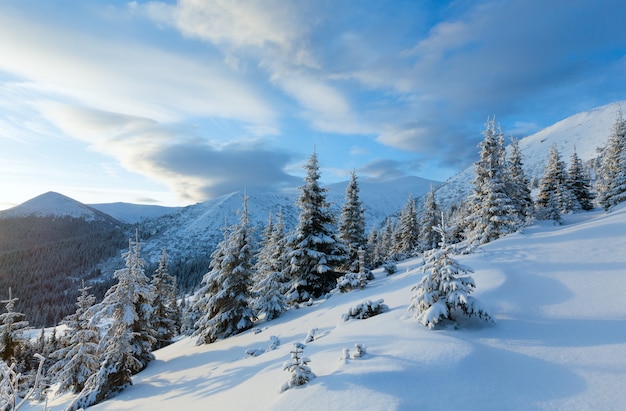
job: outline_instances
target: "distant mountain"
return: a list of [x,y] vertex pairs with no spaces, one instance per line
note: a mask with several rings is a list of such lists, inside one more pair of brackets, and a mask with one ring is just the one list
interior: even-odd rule
[[132,224],[137,223],[143,220],[159,218],[164,215],[174,213],[182,209],[182,207],[167,207],[155,205],[144,205],[120,202],[111,203],[91,204],[89,206],[93,208],[109,215],[122,222]]
[[47,192],[10,209],[0,211],[0,219],[27,217],[68,217],[76,219],[81,219],[85,221],[102,221],[117,222],[114,218],[103,212],[61,194],[54,192]]
[[[626,101],[613,103],[573,115],[519,141],[519,146],[523,156],[524,168],[526,175],[530,181],[541,178],[546,166],[549,152],[552,145],[556,145],[564,162],[569,168],[569,161],[574,149],[583,163],[589,163],[598,157],[600,148],[604,147],[608,139],[618,111],[622,107],[626,106]],[[459,202],[471,193],[473,180],[475,176],[475,167],[472,165],[448,180],[440,186],[436,193],[436,197],[439,204],[448,207]]]

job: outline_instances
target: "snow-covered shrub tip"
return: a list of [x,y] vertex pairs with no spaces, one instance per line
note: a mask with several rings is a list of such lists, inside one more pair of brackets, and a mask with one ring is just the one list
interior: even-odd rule
[[345,322],[353,318],[356,319],[366,319],[384,312],[390,308],[384,304],[384,300],[381,299],[374,302],[367,300],[350,308],[347,314],[343,314],[342,318]]
[[365,282],[363,276],[358,273],[353,273],[349,272],[342,276],[337,279],[337,289],[342,293],[354,290],[360,288],[364,288]]
[[291,359],[284,362],[283,369],[291,373],[289,380],[280,386],[280,392],[286,391],[287,389],[303,385],[316,377],[308,365],[311,359],[301,356],[306,345],[299,343],[295,343],[290,351]]

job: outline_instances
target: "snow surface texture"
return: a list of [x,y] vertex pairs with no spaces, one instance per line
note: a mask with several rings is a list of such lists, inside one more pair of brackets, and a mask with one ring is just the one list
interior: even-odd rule
[[[411,288],[421,277],[421,258],[398,263],[398,273],[387,277],[381,269],[373,271],[376,277],[365,289],[331,296],[310,306],[291,310],[269,323],[259,322],[254,330],[208,345],[195,346],[195,338],[185,338],[155,353],[157,359],[133,378],[134,384],[114,398],[88,410],[202,410],[209,409],[250,410],[498,410],[626,410],[626,298],[626,204],[607,214],[600,211],[565,216],[562,227],[544,221],[479,248],[475,254],[454,257],[474,270],[475,294],[496,317],[497,326],[484,325],[481,320],[465,320],[457,327],[429,329],[416,322],[408,309]],[[314,340],[306,345],[305,355],[311,359],[310,367],[317,377],[304,386],[278,393],[277,387],[287,379],[282,365],[294,343],[303,341],[312,328],[317,328]],[[383,297],[390,310],[369,319],[344,322],[341,314],[365,300],[377,301]],[[255,357],[245,355],[245,349],[267,346],[273,336],[280,338],[280,345]],[[72,401],[72,395],[50,396],[49,410],[59,411]],[[348,361],[339,359],[346,350],[354,351],[355,343],[367,347],[367,355]],[[32,404],[25,409],[42,410],[42,403]]]

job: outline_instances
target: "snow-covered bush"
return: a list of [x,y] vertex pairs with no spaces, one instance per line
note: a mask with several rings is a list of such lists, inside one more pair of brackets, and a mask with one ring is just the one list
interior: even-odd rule
[[385,300],[381,299],[374,302],[367,300],[350,308],[347,314],[343,314],[342,318],[345,322],[353,318],[358,319],[366,319],[384,312],[389,309],[387,305],[383,304]]
[[394,260],[388,260],[383,263],[383,268],[385,272],[388,276],[396,273],[397,271],[397,266]]
[[366,353],[366,347],[364,344],[356,343],[354,352],[352,354],[352,358],[354,359],[359,358],[365,355]]
[[342,293],[365,287],[366,279],[358,273],[354,273],[350,272],[345,274],[337,279],[337,289]]
[[302,355],[305,345],[300,343],[295,343],[291,351],[290,350],[291,359],[284,362],[283,369],[291,373],[289,380],[280,387],[280,392],[286,391],[287,389],[303,385],[307,383],[311,380],[316,377],[308,365],[310,358],[300,356]]

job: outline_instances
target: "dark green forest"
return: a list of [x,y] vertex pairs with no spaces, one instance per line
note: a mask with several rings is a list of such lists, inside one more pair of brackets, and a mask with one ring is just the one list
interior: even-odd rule
[[[67,315],[75,311],[75,304],[81,279],[93,279],[99,277],[101,273],[97,268],[98,263],[115,255],[128,244],[128,228],[115,220],[86,221],[69,217],[28,217],[0,219],[0,299],[7,299],[10,286],[13,297],[19,298],[15,310],[25,314],[25,319],[33,326],[37,327],[54,325]],[[94,292],[100,298],[108,288],[109,283],[95,283]]]

